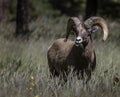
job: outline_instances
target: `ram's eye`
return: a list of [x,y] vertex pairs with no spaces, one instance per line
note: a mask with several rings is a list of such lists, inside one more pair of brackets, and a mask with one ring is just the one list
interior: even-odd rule
[[88,38],[86,37],[84,37],[84,42],[88,42]]
[[70,34],[71,32],[71,35],[73,35],[75,34],[75,31],[71,30]]

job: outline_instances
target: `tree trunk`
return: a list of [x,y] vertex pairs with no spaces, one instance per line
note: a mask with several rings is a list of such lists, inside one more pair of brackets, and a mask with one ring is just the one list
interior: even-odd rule
[[86,3],[86,12],[85,19],[90,18],[88,17],[95,16],[97,14],[98,2],[98,0],[87,0]]
[[28,28],[29,19],[28,12],[29,4],[28,6],[29,1],[28,3],[29,0],[17,0],[17,10],[16,23],[16,36],[23,36],[21,37],[26,36],[27,36],[29,32],[29,26]]
[[9,1],[11,0],[0,0],[0,22],[3,21],[7,20],[8,9],[9,7]]

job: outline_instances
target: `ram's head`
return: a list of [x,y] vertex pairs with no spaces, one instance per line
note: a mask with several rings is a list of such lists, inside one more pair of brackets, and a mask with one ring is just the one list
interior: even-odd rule
[[104,19],[100,17],[91,17],[84,21],[83,21],[76,17],[71,17],[68,21],[67,25],[67,29],[66,40],[66,42],[70,34],[74,33],[76,36],[75,43],[77,47],[80,43],[81,44],[87,45],[87,44],[92,38],[92,32],[94,32],[97,28],[97,26],[100,26],[101,27],[103,31],[102,30],[103,34],[103,40],[105,41],[107,39],[108,35],[108,30],[107,25]]

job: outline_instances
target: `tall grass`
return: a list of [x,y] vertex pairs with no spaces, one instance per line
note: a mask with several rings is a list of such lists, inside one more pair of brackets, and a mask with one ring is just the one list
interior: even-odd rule
[[99,36],[95,35],[95,37],[98,39],[94,39],[94,42],[97,59],[97,66],[95,70],[92,75],[91,79],[87,85],[83,85],[83,81],[82,80],[78,80],[75,76],[72,75],[72,73],[69,75],[68,80],[65,84],[59,84],[59,78],[51,79],[49,76],[49,71],[47,63],[46,52],[47,54],[47,49],[49,46],[54,40],[55,39],[59,37],[64,37],[66,30],[66,17],[62,17],[57,19],[51,19],[44,17],[42,18],[37,20],[30,23],[30,27],[31,31],[33,31],[28,41],[25,41],[21,39],[17,39],[13,38],[14,28],[14,23],[8,24],[1,24],[0,27],[0,97],[119,97],[120,93],[120,86],[119,82],[114,82],[114,77],[120,77],[120,51],[119,38],[120,34],[119,23],[117,23],[113,21],[108,21],[110,30],[110,37],[107,42],[104,43],[99,39],[103,36]]

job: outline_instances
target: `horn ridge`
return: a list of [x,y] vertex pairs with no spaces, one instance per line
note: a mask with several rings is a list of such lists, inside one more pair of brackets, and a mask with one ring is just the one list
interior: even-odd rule
[[67,29],[66,33],[67,32],[65,41],[66,39],[66,42],[68,38],[71,33],[70,34],[72,26],[77,25],[81,22],[80,21],[78,17],[70,17],[68,20],[67,25]]

